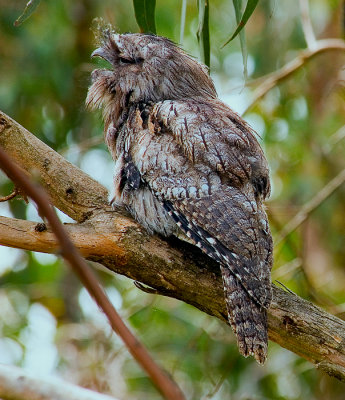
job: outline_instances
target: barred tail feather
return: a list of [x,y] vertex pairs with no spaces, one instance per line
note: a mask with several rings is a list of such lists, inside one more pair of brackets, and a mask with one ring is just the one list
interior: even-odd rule
[[221,269],[223,281],[229,321],[237,337],[238,348],[241,354],[246,357],[252,354],[261,365],[265,362],[267,355],[268,338],[267,331],[267,311],[258,305],[247,293],[241,284],[225,265],[221,265]]

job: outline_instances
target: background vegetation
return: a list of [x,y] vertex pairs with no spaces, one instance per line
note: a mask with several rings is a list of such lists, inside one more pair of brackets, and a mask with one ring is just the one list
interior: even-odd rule
[[[90,28],[93,18],[100,16],[112,23],[121,32],[138,31],[131,2],[120,0],[42,1],[35,14],[17,28],[12,24],[23,11],[25,1],[14,0],[10,3],[0,0],[0,108],[57,151],[109,188],[112,180],[112,162],[103,142],[101,117],[86,113],[84,103],[90,74],[96,63],[89,60],[95,42]],[[54,256],[0,248],[0,362],[19,365],[41,374],[56,374],[69,381],[125,399],[159,398],[158,394],[109,327],[85,291],[61,261]],[[168,369],[190,399],[342,399],[344,391],[342,384],[318,372],[306,361],[272,343],[267,363],[261,368],[253,360],[241,358],[238,354],[234,336],[227,326],[181,302],[141,293],[130,280],[100,271],[100,275],[115,306],[156,358]],[[345,168],[345,122],[344,51],[327,51],[308,60],[292,75],[274,85],[264,98],[254,104],[243,117],[260,133],[271,168],[273,192],[267,208],[277,243],[283,227],[312,199],[317,199],[324,187]],[[239,113],[244,112],[252,102],[261,77],[278,70],[296,57],[307,47],[305,31],[306,19],[301,18],[300,2],[260,1],[246,27],[248,62],[248,86],[244,79],[240,42],[238,38],[221,48],[237,27],[232,1],[212,0],[210,4],[211,72],[221,98]],[[339,188],[319,205],[308,212],[306,221],[276,246],[273,276],[293,291],[341,317],[345,316],[345,275],[344,218],[345,188],[339,180]],[[316,38],[343,38],[343,1],[314,0],[309,7]],[[181,1],[156,1],[156,33],[180,42]],[[183,47],[194,56],[199,57],[197,2],[188,0]],[[35,208],[17,199],[0,205],[1,214],[40,221]],[[4,196],[11,191],[13,185],[1,174],[1,192]]]

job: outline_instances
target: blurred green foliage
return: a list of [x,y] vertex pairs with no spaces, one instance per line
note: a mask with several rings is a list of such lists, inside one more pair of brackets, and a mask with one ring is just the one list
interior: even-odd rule
[[[12,25],[25,8],[25,1],[14,0],[10,2],[0,0],[0,108],[49,145],[109,187],[111,183],[112,163],[102,141],[102,123],[100,117],[85,112],[84,104],[90,73],[96,64],[89,59],[95,43],[90,28],[94,17],[101,17],[113,24],[119,32],[138,31],[132,3],[124,0],[108,0],[42,1],[33,15],[17,28]],[[159,399],[159,395],[109,327],[84,290],[59,259],[55,257],[1,248],[0,267],[0,362],[14,364],[42,372],[58,374],[68,380],[125,399]],[[259,367],[253,360],[240,358],[234,336],[227,326],[191,307],[175,300],[141,293],[130,280],[99,271],[99,275],[120,313],[152,353],[179,383],[189,399],[344,399],[344,388],[342,384],[317,371],[306,361],[272,343],[269,350],[269,358],[264,367]],[[268,210],[274,235],[312,198],[345,167],[345,118],[344,53],[333,51],[315,57],[287,79],[281,82],[244,116],[259,133],[271,166],[273,190]],[[305,223],[276,248],[273,276],[299,295],[320,305],[341,318],[345,315],[344,267],[345,263],[345,230],[344,217],[345,189],[344,184],[309,215]],[[279,69],[306,47],[298,1],[280,2],[266,0],[259,3],[246,26],[249,81]],[[221,98],[241,113],[250,102],[253,85],[246,86],[243,77],[243,62],[238,38],[222,49],[222,45],[237,26],[231,1],[211,0],[209,12],[211,71]],[[309,6],[316,38],[343,38],[342,1],[314,0]],[[182,1],[168,0],[156,2],[156,32],[178,42]],[[183,48],[198,58],[198,10],[196,1],[187,1]],[[0,206],[1,215],[40,220],[32,207],[16,199]],[[1,175],[1,194],[8,194],[13,185]]]
[[142,33],[147,33],[156,34],[155,17],[155,12],[156,0],[133,0],[134,11],[136,20]]

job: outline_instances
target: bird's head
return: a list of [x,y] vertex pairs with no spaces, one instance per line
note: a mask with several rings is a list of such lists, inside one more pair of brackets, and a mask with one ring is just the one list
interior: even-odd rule
[[110,69],[97,69],[92,72],[92,83],[87,96],[87,105],[92,108],[103,108],[106,117],[115,103],[122,109],[134,104],[154,102],[165,100],[175,100],[200,97],[207,98],[216,98],[216,92],[212,81],[208,74],[207,67],[197,61],[186,53],[169,39],[149,34],[118,34],[108,29],[102,33],[99,47],[92,53],[92,57],[100,57],[109,62]]

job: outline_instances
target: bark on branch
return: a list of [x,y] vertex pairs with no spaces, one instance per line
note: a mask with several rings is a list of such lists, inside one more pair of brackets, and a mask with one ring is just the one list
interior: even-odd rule
[[[38,175],[42,184],[50,195],[53,203],[62,211],[80,223],[66,225],[73,241],[87,259],[101,263],[107,268],[156,289],[158,293],[182,300],[226,322],[226,312],[221,277],[217,264],[201,253],[197,248],[177,239],[165,240],[155,236],[150,236],[137,224],[131,218],[113,211],[107,206],[107,192],[105,188],[67,161],[6,115],[0,112],[0,144],[28,173]],[[310,361],[330,375],[345,381],[345,322],[295,295],[284,291],[273,285],[274,300],[269,311],[269,335],[270,339]],[[30,250],[52,253],[57,251],[57,241],[49,229],[42,232],[34,229],[37,224],[31,222],[1,217],[0,222],[0,244]]]
[[[105,292],[89,268],[85,260],[74,245],[58,217],[48,196],[41,186],[33,183],[32,179],[27,180],[27,173],[17,166],[4,150],[0,146],[0,167],[17,186],[25,194],[34,201],[42,218],[48,221],[49,225],[58,241],[61,250],[61,254],[64,259],[69,265],[107,318],[110,325],[122,340],[131,354],[148,375],[157,388],[166,400],[184,400],[185,398],[179,387],[168,375],[153,359],[146,349],[132,333],[124,323],[120,316],[111,303]],[[44,231],[44,224],[40,223],[40,229],[35,230]]]

